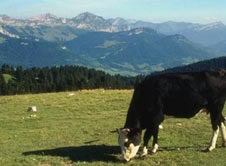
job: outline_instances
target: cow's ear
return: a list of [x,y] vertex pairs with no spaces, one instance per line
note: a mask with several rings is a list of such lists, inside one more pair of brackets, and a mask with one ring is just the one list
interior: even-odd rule
[[112,132],[117,132],[119,135],[123,129],[123,128],[118,129],[120,128],[118,128],[114,131]]
[[122,129],[123,132],[127,134],[131,131],[129,128],[126,128]]
[[122,134],[127,135],[131,130],[128,128],[119,128],[121,129],[116,129],[116,131],[118,134]]
[[119,130],[118,132],[119,129],[115,129],[117,130],[108,131],[111,133],[117,133],[115,132],[119,133]]

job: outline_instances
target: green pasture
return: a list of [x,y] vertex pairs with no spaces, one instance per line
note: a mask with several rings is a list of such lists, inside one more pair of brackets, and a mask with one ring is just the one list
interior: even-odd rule
[[[150,154],[144,158],[136,158],[128,163],[119,162],[120,149],[117,143],[117,134],[109,132],[123,126],[126,116],[127,111],[133,92],[132,90],[101,90],[82,91],[58,93],[27,95],[5,96],[0,96],[0,166],[75,166],[79,165],[84,166],[120,165],[137,166],[157,166],[222,166],[226,165],[226,148],[221,148],[221,138],[218,139],[218,148],[211,152],[207,153],[201,151],[206,148],[210,140],[212,133],[209,117],[209,115],[201,114],[197,117],[190,119],[169,119],[165,120],[159,134],[159,151],[155,154]],[[27,108],[33,105],[37,107],[38,112],[28,112]]]

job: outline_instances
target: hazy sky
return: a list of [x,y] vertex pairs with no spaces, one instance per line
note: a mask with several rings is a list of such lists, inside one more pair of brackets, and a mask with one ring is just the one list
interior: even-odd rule
[[176,21],[192,22],[201,23],[208,23],[217,21],[221,21],[226,25],[226,0],[0,0],[0,14],[4,14],[8,15],[12,17],[20,18],[24,18],[45,13],[51,13],[56,15],[59,17],[65,17],[70,18],[74,17],[80,13],[87,11],[104,17],[105,18],[110,18],[121,17],[129,19],[133,19],[149,21],[153,22]]

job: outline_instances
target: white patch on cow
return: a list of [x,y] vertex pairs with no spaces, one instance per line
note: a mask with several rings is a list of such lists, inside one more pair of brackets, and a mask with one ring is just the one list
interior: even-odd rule
[[130,153],[129,159],[130,159],[136,156],[137,153],[139,149],[140,145],[136,146],[135,146],[131,143],[128,149],[129,149]]
[[142,157],[147,155],[148,154],[148,150],[146,146],[144,146],[143,149],[141,156]]
[[210,151],[213,151],[211,150],[215,149],[218,136],[219,131],[219,127],[218,126],[217,130],[214,131],[213,129],[213,132],[212,137],[208,148],[206,148]]
[[222,138],[222,146],[225,147],[226,147],[226,129],[224,124],[222,121],[220,128],[220,130]]
[[163,125],[159,125],[159,129],[163,129]]
[[124,142],[126,142],[124,143],[128,142],[128,138],[125,138]]
[[125,147],[120,149],[122,149],[122,154],[120,159],[123,160],[129,161],[134,157],[135,157],[139,149],[140,145],[136,146],[135,147],[133,143],[131,143],[128,148],[124,146]]
[[123,160],[129,161],[130,160],[136,155],[139,149],[140,145],[134,146],[133,142],[132,144],[131,142],[128,148],[127,146],[126,148],[125,143],[128,142],[128,135],[127,137],[129,130],[130,129],[121,129],[118,131],[119,135],[118,141],[121,149],[121,152],[122,154],[120,159]]
[[152,148],[152,153],[156,153],[158,149],[158,144],[154,144],[154,146]]

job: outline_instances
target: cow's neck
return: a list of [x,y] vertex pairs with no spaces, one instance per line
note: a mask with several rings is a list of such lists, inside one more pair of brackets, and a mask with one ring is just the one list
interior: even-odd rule
[[133,114],[133,112],[132,111],[128,111],[127,117],[126,120],[124,127],[125,128],[132,128],[141,129],[141,126],[140,119],[137,115]]

